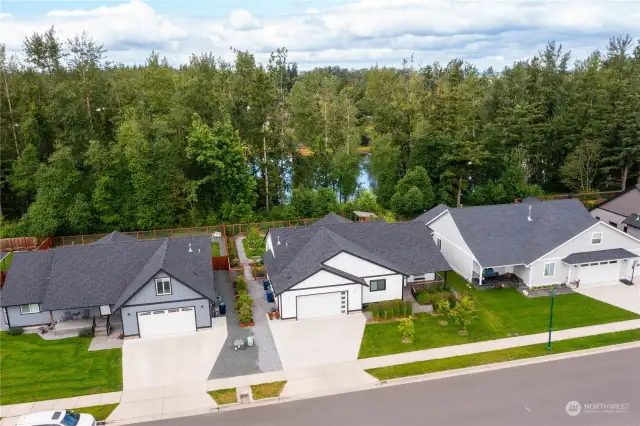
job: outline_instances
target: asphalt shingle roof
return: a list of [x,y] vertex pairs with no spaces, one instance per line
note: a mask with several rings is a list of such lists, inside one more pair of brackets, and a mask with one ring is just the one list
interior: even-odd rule
[[136,241],[136,238],[132,236],[118,232],[119,231],[113,231],[92,244],[106,244],[124,242],[129,242]]
[[353,223],[350,220],[334,213],[330,213],[325,216],[312,224],[312,226],[325,225],[344,223]]
[[427,224],[432,221],[438,216],[445,211],[450,208],[444,204],[439,204],[416,218],[413,221],[425,223]]
[[610,261],[614,260],[631,259],[639,256],[627,250],[619,248],[620,249],[612,249],[588,252],[574,253],[561,260],[564,262],[571,265],[576,264],[594,262]]
[[[89,306],[122,304],[160,270],[164,271],[208,298],[215,299],[210,240],[207,236],[183,238],[154,240],[136,240],[129,242],[100,243],[88,246],[68,246],[46,251],[16,253],[3,290],[1,305],[7,306],[25,303],[42,303],[42,310],[55,310]],[[193,252],[188,252],[190,242]]]
[[274,228],[269,231],[275,254],[268,250],[263,256],[275,293],[279,294],[324,268],[323,262],[344,251],[406,275],[415,275],[451,269],[431,238],[430,232],[422,222],[410,222],[388,223],[380,221],[367,221],[365,222],[291,228]]
[[[456,224],[469,248],[483,267],[501,266],[523,264],[527,265],[597,223],[578,200],[557,200],[550,202],[546,201],[532,204],[505,204],[449,209],[449,213]],[[531,208],[531,222],[527,219]]]
[[634,213],[628,217],[624,220],[621,222],[623,223],[636,228],[640,228],[640,213]]

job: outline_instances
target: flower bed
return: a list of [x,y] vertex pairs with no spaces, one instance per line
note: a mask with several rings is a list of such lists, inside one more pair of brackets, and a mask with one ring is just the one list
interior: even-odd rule
[[242,276],[238,276],[234,282],[236,293],[236,304],[237,316],[241,326],[248,326],[253,325],[252,306],[252,301],[247,292],[246,282]]
[[413,307],[411,302],[405,302],[401,300],[392,300],[394,301],[379,302],[370,304],[366,310],[372,313],[372,319],[375,321],[383,321],[394,320],[413,316]]

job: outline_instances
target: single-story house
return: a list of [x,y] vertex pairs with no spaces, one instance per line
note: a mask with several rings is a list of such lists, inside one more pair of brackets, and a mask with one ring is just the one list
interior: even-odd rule
[[43,251],[17,252],[0,295],[4,322],[10,327],[25,327],[56,323],[91,323],[96,318],[121,323],[124,335],[144,337],[193,331],[212,326],[212,305],[215,300],[214,278],[211,261],[211,247],[209,238],[205,236],[154,240],[140,240],[114,231],[92,245],[62,247]]
[[448,263],[438,250],[425,226],[416,222],[388,223],[381,221],[352,222],[336,215],[331,215],[309,227],[277,228],[270,229],[265,237],[266,249],[263,259],[278,308],[283,319],[300,319],[338,315],[346,315],[374,302],[403,299],[404,287],[415,281],[432,281],[441,279],[436,272],[450,270]]
[[591,216],[640,239],[640,182],[631,186],[627,190],[608,200],[595,206],[590,212]]
[[512,274],[528,287],[567,283],[578,284],[582,287],[600,285],[615,284],[621,279],[629,278],[640,254],[640,240],[592,217],[579,200],[523,201],[522,203],[455,208],[440,205],[413,220],[422,223],[429,229],[436,244],[453,269],[466,279],[486,286],[495,275]]

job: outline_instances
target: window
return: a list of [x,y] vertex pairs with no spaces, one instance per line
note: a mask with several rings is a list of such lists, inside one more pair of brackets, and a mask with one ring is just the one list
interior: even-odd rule
[[441,250],[442,244],[442,240],[440,238],[436,238],[436,243],[438,250]]
[[545,263],[544,268],[544,276],[547,277],[551,277],[555,275],[555,262],[551,262],[549,263]]
[[37,304],[28,304],[20,305],[21,311],[22,314],[26,314],[39,313],[40,311],[39,304],[35,303]]
[[609,220],[609,225],[610,225],[616,228],[618,227],[618,224],[616,222],[610,221]]
[[379,279],[377,280],[371,280],[370,283],[370,291],[382,291],[386,290],[386,279]]
[[583,267],[587,267],[590,265],[588,264],[582,264],[579,266]]
[[616,264],[617,262],[617,260],[613,260],[615,261],[609,261],[609,264]]
[[593,233],[591,239],[591,244],[594,245],[601,244],[602,242],[602,233],[600,232],[595,232],[597,233]]
[[156,293],[158,296],[165,295],[170,295],[171,293],[171,285],[170,278],[159,278],[155,280],[156,286]]

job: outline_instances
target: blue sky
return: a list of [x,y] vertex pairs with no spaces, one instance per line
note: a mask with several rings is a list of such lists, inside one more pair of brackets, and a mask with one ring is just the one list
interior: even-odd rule
[[605,49],[608,37],[628,32],[637,37],[640,18],[640,2],[635,0],[339,0],[173,0],[81,1],[1,0],[0,27],[0,42],[5,43],[9,53],[19,55],[24,35],[43,31],[54,24],[60,38],[65,39],[83,31],[106,46],[109,60],[127,63],[142,63],[153,49],[176,64],[185,62],[192,53],[211,52],[226,59],[231,57],[230,46],[255,53],[259,61],[266,61],[270,52],[281,46],[288,47],[290,60],[297,61],[302,69],[328,65],[351,67],[367,67],[373,65],[400,65],[403,59],[413,54],[417,63],[445,62],[456,57],[469,60],[481,68],[492,66],[499,69],[515,61],[532,57],[550,40],[555,40],[572,52],[574,58],[581,58],[594,49]]

